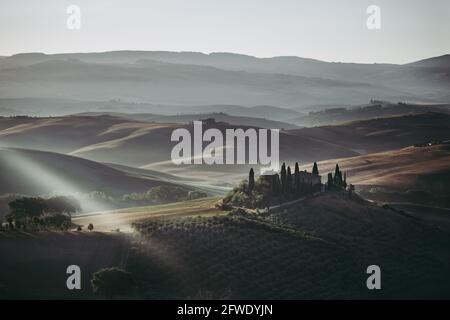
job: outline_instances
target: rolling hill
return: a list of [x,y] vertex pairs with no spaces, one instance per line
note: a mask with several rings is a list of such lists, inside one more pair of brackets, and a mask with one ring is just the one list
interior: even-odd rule
[[[322,161],[318,163],[320,171],[325,180],[327,172],[333,172],[336,164],[339,163],[340,168],[347,173],[348,182],[357,186],[357,190],[366,197],[377,201],[392,202],[401,202],[450,208],[450,199],[448,192],[450,185],[450,145],[448,143],[429,146],[411,147],[377,153],[373,153],[355,157]],[[306,165],[301,168],[310,170],[312,165]],[[426,208],[419,208],[420,210],[426,212]]]
[[[104,163],[113,163],[133,167],[140,167],[152,170],[169,172],[178,176],[189,175],[195,178],[200,173],[207,173],[209,179],[217,179],[234,183],[239,176],[247,172],[249,166],[224,165],[206,166],[175,166],[170,160],[171,149],[176,143],[169,140],[174,129],[182,127],[192,131],[192,126],[179,124],[151,123],[108,116],[70,116],[68,117],[33,118],[0,118],[0,143],[4,146],[39,149],[48,151],[68,154]],[[340,125],[286,130],[280,131],[280,159],[287,162],[298,161],[302,163],[331,159],[350,157],[371,153],[398,149],[428,141],[445,140],[450,138],[450,115],[441,113],[424,113],[352,122]],[[223,131],[228,128],[235,128],[235,125],[218,122],[214,126]],[[232,175],[237,173],[238,177]]]
[[450,68],[450,54],[446,54],[441,56],[429,58],[421,60],[407,64],[407,65],[417,67],[421,67],[442,68]]
[[178,115],[160,115],[140,113],[136,114],[124,113],[112,113],[90,112],[78,114],[74,116],[97,116],[108,115],[122,118],[134,121],[140,121],[160,123],[166,123],[187,124],[193,121],[203,120],[212,118],[219,122],[223,122],[239,126],[265,128],[269,129],[273,128],[294,129],[299,127],[290,123],[261,118],[245,116],[234,116],[223,112],[205,113],[186,114]]
[[319,141],[323,143],[327,143],[352,150],[360,154],[364,154],[389,150],[393,150],[420,143],[450,139],[450,114],[444,113],[429,112],[418,114],[412,114],[356,121],[333,126],[324,126],[294,130],[290,130],[289,133]]
[[414,185],[418,186],[418,179],[423,179],[425,175],[450,173],[450,144],[442,144],[433,146],[415,147],[413,146],[401,149],[369,154],[360,156],[340,159],[336,159],[318,162],[322,172],[329,172],[333,171],[336,163],[338,162],[341,168],[346,171],[352,182],[357,185],[387,186],[396,187],[409,187]]
[[161,180],[145,178],[129,174],[99,163],[77,157],[42,151],[6,148],[0,148],[1,179],[0,194],[9,193],[22,193],[32,195],[46,194],[56,192],[70,193],[81,192],[103,191],[113,195],[121,195],[126,193],[147,191],[151,187],[167,183]]
[[265,105],[250,106],[217,104],[205,105],[168,105],[145,103],[128,102],[119,100],[97,101],[86,101],[51,98],[0,98],[0,116],[17,116],[24,115],[44,117],[51,116],[65,116],[73,114],[102,115],[113,114],[136,116],[140,114],[160,116],[163,115],[175,115],[217,113],[225,113],[233,116],[237,116],[257,118],[269,118],[275,121],[283,121],[300,116],[301,113],[291,109]]
[[368,97],[378,97],[395,101],[412,100],[420,98],[412,93],[405,93],[380,84],[320,78],[278,73],[253,73],[242,71],[231,71],[208,66],[175,64],[149,60],[131,65],[89,63],[78,60],[49,60],[44,62],[16,68],[3,68],[0,77],[0,95],[5,98],[23,98],[25,93],[27,97],[69,99],[100,100],[119,99],[124,101],[151,102],[159,104],[230,104],[253,105],[269,104],[283,107],[296,106],[300,100],[303,106],[320,103],[354,103],[366,101]]
[[0,149],[0,208],[0,220],[8,213],[8,202],[20,195],[33,196],[72,195],[80,201],[83,212],[89,212],[107,210],[129,205],[133,202],[123,200],[122,196],[137,193],[144,193],[155,187],[162,186],[182,187],[186,192],[195,190],[215,194],[223,193],[223,187],[215,186],[199,178],[189,180],[176,177],[166,173],[162,174],[155,171],[139,170],[122,166],[116,168],[86,159],[56,153],[33,150],[9,148],[1,148]]
[[450,105],[446,104],[425,104],[427,105],[415,104],[399,103],[395,104],[387,102],[383,102],[374,102],[364,105],[359,106],[327,108],[317,111],[311,111],[307,114],[304,114],[294,118],[288,119],[287,121],[304,127],[333,125],[337,125],[352,121],[365,120],[412,114],[416,114],[429,112],[446,113],[450,113]]
[[[138,122],[109,116],[70,116],[68,117],[33,118],[0,118],[0,141],[1,145],[25,148],[37,148],[43,150],[69,154],[93,160],[98,162],[113,163],[137,167],[144,167],[150,169],[165,168],[177,173],[181,171],[188,172],[187,167],[182,168],[172,165],[170,158],[171,151],[176,142],[170,141],[171,133],[178,128],[186,128],[192,131],[191,125]],[[356,155],[357,153],[346,148],[334,146],[327,142],[323,143],[314,141],[307,136],[295,135],[288,131],[281,131],[280,136],[280,152],[282,157],[303,159],[307,161]],[[188,168],[195,170],[210,170],[213,177],[216,170],[231,172],[236,171],[236,166],[195,166]],[[213,125],[223,132],[228,128],[241,128],[245,130],[250,127],[240,126],[220,122]],[[301,150],[292,146],[303,146]],[[248,169],[243,167],[240,171],[245,171]]]

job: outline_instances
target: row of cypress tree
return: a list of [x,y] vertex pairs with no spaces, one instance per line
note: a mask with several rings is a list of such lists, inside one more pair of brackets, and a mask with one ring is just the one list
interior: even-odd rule
[[[295,164],[294,173],[292,174],[291,168],[284,163],[282,165],[280,173],[272,176],[265,176],[266,181],[270,186],[271,196],[280,197],[280,200],[287,199],[294,199],[307,194],[314,192],[317,187],[312,185],[312,182],[308,183],[302,180],[301,180],[298,162]],[[251,168],[249,173],[248,186],[248,192],[251,193],[255,187],[255,177],[253,168]],[[311,173],[318,175],[319,173],[318,166],[315,161]]]
[[328,173],[327,182],[327,189],[332,190],[332,189],[343,188],[347,188],[346,173],[341,171],[338,164],[336,164],[334,177],[332,173]]

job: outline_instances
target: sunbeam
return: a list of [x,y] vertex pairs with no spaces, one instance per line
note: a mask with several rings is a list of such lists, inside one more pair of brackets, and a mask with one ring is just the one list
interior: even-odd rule
[[0,157],[0,162],[7,168],[12,171],[13,176],[15,176],[17,181],[27,181],[28,184],[33,186],[42,187],[42,192],[40,195],[48,194],[53,195],[69,195],[75,197],[80,203],[83,212],[91,212],[102,211],[110,209],[108,205],[97,200],[84,196],[87,191],[78,186],[74,183],[63,178],[58,175],[53,168],[47,167],[27,157],[26,150],[23,150],[11,148],[0,147],[0,150],[6,151],[5,156]]

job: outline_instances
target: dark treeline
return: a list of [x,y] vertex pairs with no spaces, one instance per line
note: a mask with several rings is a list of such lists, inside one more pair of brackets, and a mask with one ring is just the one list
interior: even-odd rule
[[319,191],[321,191],[322,185],[320,179],[317,163],[313,164],[312,173],[300,170],[297,162],[292,173],[291,167],[283,163],[280,172],[272,175],[261,175],[255,180],[254,170],[250,169],[248,180],[242,181],[239,186],[235,188],[223,199],[223,204],[228,205],[243,206],[249,208],[263,208],[272,205],[281,204],[287,201],[292,201]]
[[336,164],[334,177],[332,173],[328,173],[326,186],[328,190],[347,188],[346,175],[346,173],[341,171],[338,164]]
[[81,211],[80,203],[73,197],[57,196],[47,199],[36,197],[22,197],[9,202],[9,213],[6,217],[7,224],[5,227],[9,229],[20,229],[24,230],[29,229],[35,230],[46,229],[53,229],[66,230],[71,227],[71,214]]

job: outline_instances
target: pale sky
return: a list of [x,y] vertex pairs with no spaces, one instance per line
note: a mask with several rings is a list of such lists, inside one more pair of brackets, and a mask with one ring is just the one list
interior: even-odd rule
[[[450,53],[450,0],[317,0],[311,1],[291,0],[97,0],[0,0],[0,56],[26,52],[60,53],[65,52],[94,52],[118,50],[144,50],[218,52],[232,52],[264,57],[292,55],[330,61],[378,63],[404,63]],[[381,8],[381,30],[368,30],[366,26],[367,15],[366,10],[371,3]],[[71,3],[81,8],[81,30],[69,30],[66,26],[67,15],[66,10]]]

